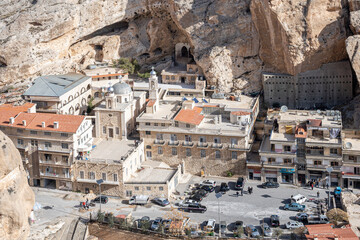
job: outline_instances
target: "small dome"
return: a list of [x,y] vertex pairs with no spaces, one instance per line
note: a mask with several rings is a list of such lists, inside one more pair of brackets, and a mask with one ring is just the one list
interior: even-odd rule
[[131,87],[127,84],[123,82],[119,82],[113,85],[114,93],[117,94],[121,95],[124,94],[128,94],[132,92],[132,91]]
[[114,88],[112,87],[108,87],[108,92],[113,92],[114,90]]
[[152,67],[152,72],[151,70],[150,75],[156,75],[156,70],[155,72],[154,67]]

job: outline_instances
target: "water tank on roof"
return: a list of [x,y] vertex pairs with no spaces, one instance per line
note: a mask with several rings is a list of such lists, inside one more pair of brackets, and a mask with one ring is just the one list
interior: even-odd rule
[[282,112],[287,112],[288,111],[288,107],[284,105],[283,105],[280,110]]
[[224,99],[225,97],[224,93],[213,93],[211,97],[214,99]]

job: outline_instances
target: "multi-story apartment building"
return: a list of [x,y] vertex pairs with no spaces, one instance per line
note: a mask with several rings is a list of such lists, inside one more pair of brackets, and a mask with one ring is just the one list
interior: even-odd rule
[[42,76],[37,78],[29,89],[24,92],[23,97],[25,100],[36,104],[37,108],[37,112],[63,114],[72,114],[76,115],[85,113],[88,103],[91,98],[91,77],[73,73],[69,73],[64,75],[56,75]]
[[144,113],[140,115],[137,119],[140,138],[144,140],[146,158],[164,162],[171,166],[174,166],[184,162],[186,170],[192,173],[198,173],[203,172],[210,174],[222,175],[229,171],[233,173],[245,174],[245,155],[251,148],[253,140],[253,128],[255,120],[259,110],[259,101],[258,97],[250,97],[243,95],[235,97],[226,97],[222,94],[214,94],[212,98],[203,99],[191,98],[185,98],[179,95],[170,95],[162,92],[158,85],[156,74],[153,70],[149,82],[149,100]]
[[360,189],[360,130],[350,129],[348,130],[343,130],[342,152],[343,154],[343,164],[341,168],[342,176],[342,187],[352,189]]
[[275,113],[271,110],[268,114],[265,125],[271,125],[272,129],[269,135],[264,136],[259,152],[260,156],[260,162],[256,162],[248,161],[248,165],[249,178],[254,178],[253,172],[256,170],[262,181],[274,181],[286,183],[303,184],[310,180],[318,181],[324,185],[327,176],[327,172],[326,168],[332,167],[333,171],[330,176],[332,185],[336,185],[340,184],[339,180],[341,176],[340,168],[342,163],[342,149],[341,132],[342,124],[340,112],[336,111],[319,111],[290,110],[280,111]]
[[40,113],[29,113],[14,107],[12,110],[0,111],[0,128],[14,143],[21,155],[24,166],[28,174],[29,184],[33,186],[52,187],[68,189],[72,190],[72,178],[71,167],[74,160],[77,159],[86,158],[92,147],[92,126],[91,121],[82,116],[52,114]]

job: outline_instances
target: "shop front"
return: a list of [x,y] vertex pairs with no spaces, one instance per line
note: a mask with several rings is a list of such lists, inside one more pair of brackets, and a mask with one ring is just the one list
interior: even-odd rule
[[265,180],[268,182],[278,182],[277,177],[277,170],[265,170]]
[[295,169],[291,169],[283,168],[281,169],[280,170],[280,171],[282,179],[282,183],[289,183],[293,184],[294,182],[294,177]]
[[354,189],[360,189],[360,175],[350,174],[345,174],[342,176],[343,182],[343,188]]
[[331,185],[332,187],[336,187],[339,186],[339,179],[338,174],[331,174],[330,179]]
[[248,167],[248,177],[250,180],[254,180],[261,181],[261,167]]
[[319,171],[309,171],[309,177],[310,177],[309,181],[313,181],[315,182],[323,178],[323,173],[325,172]]

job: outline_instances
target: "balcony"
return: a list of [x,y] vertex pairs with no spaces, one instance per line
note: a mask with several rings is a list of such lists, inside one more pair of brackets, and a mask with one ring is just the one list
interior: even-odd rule
[[40,165],[58,166],[61,167],[70,167],[71,164],[67,163],[69,162],[59,161],[48,160],[46,159],[44,160],[42,159],[39,160]]
[[[81,178],[77,178],[76,180],[77,182],[86,183],[90,183],[97,184],[96,179],[89,179]],[[119,185],[119,182],[114,181],[104,180],[102,184],[113,185]]]
[[182,144],[183,146],[187,147],[191,147],[195,144],[193,142],[189,141],[184,141]]
[[247,166],[250,167],[248,166],[257,167],[261,167],[261,162],[260,161],[248,160],[246,163]]
[[222,149],[223,148],[223,144],[219,143],[213,143],[212,146],[212,148],[218,149]]
[[178,146],[179,145],[179,141],[170,140],[168,143],[169,146]]
[[228,150],[235,151],[244,151],[249,150],[245,148],[245,146],[237,144],[229,144],[228,148],[230,149]]
[[356,174],[351,172],[345,172],[342,176],[343,180],[344,178],[351,179],[359,179],[360,181],[360,174]]
[[154,140],[154,144],[159,145],[164,145],[165,143],[165,141],[164,140],[156,139]]
[[61,178],[70,180],[71,178],[70,174],[58,174],[54,172],[40,172],[40,177],[47,178]]
[[[326,168],[330,167],[327,165],[321,165],[307,164],[307,170],[317,170],[326,171]],[[331,166],[333,169],[333,171],[340,171],[341,167],[342,166]]]
[[29,147],[29,145],[28,144],[24,145],[26,144],[17,144],[17,146],[15,146],[19,149],[21,149],[25,151],[26,153],[28,151]]
[[209,144],[205,142],[198,142],[197,144],[198,148],[207,148]]
[[38,149],[40,151],[47,152],[51,152],[66,153],[71,153],[72,151],[71,149],[67,149],[59,148],[49,147],[39,146]]
[[354,166],[359,167],[360,165],[360,161],[348,160],[344,160],[343,165],[344,166]]
[[276,162],[265,162],[264,161],[263,166],[270,167],[288,168],[294,168],[295,166],[295,164],[294,163],[290,163]]

